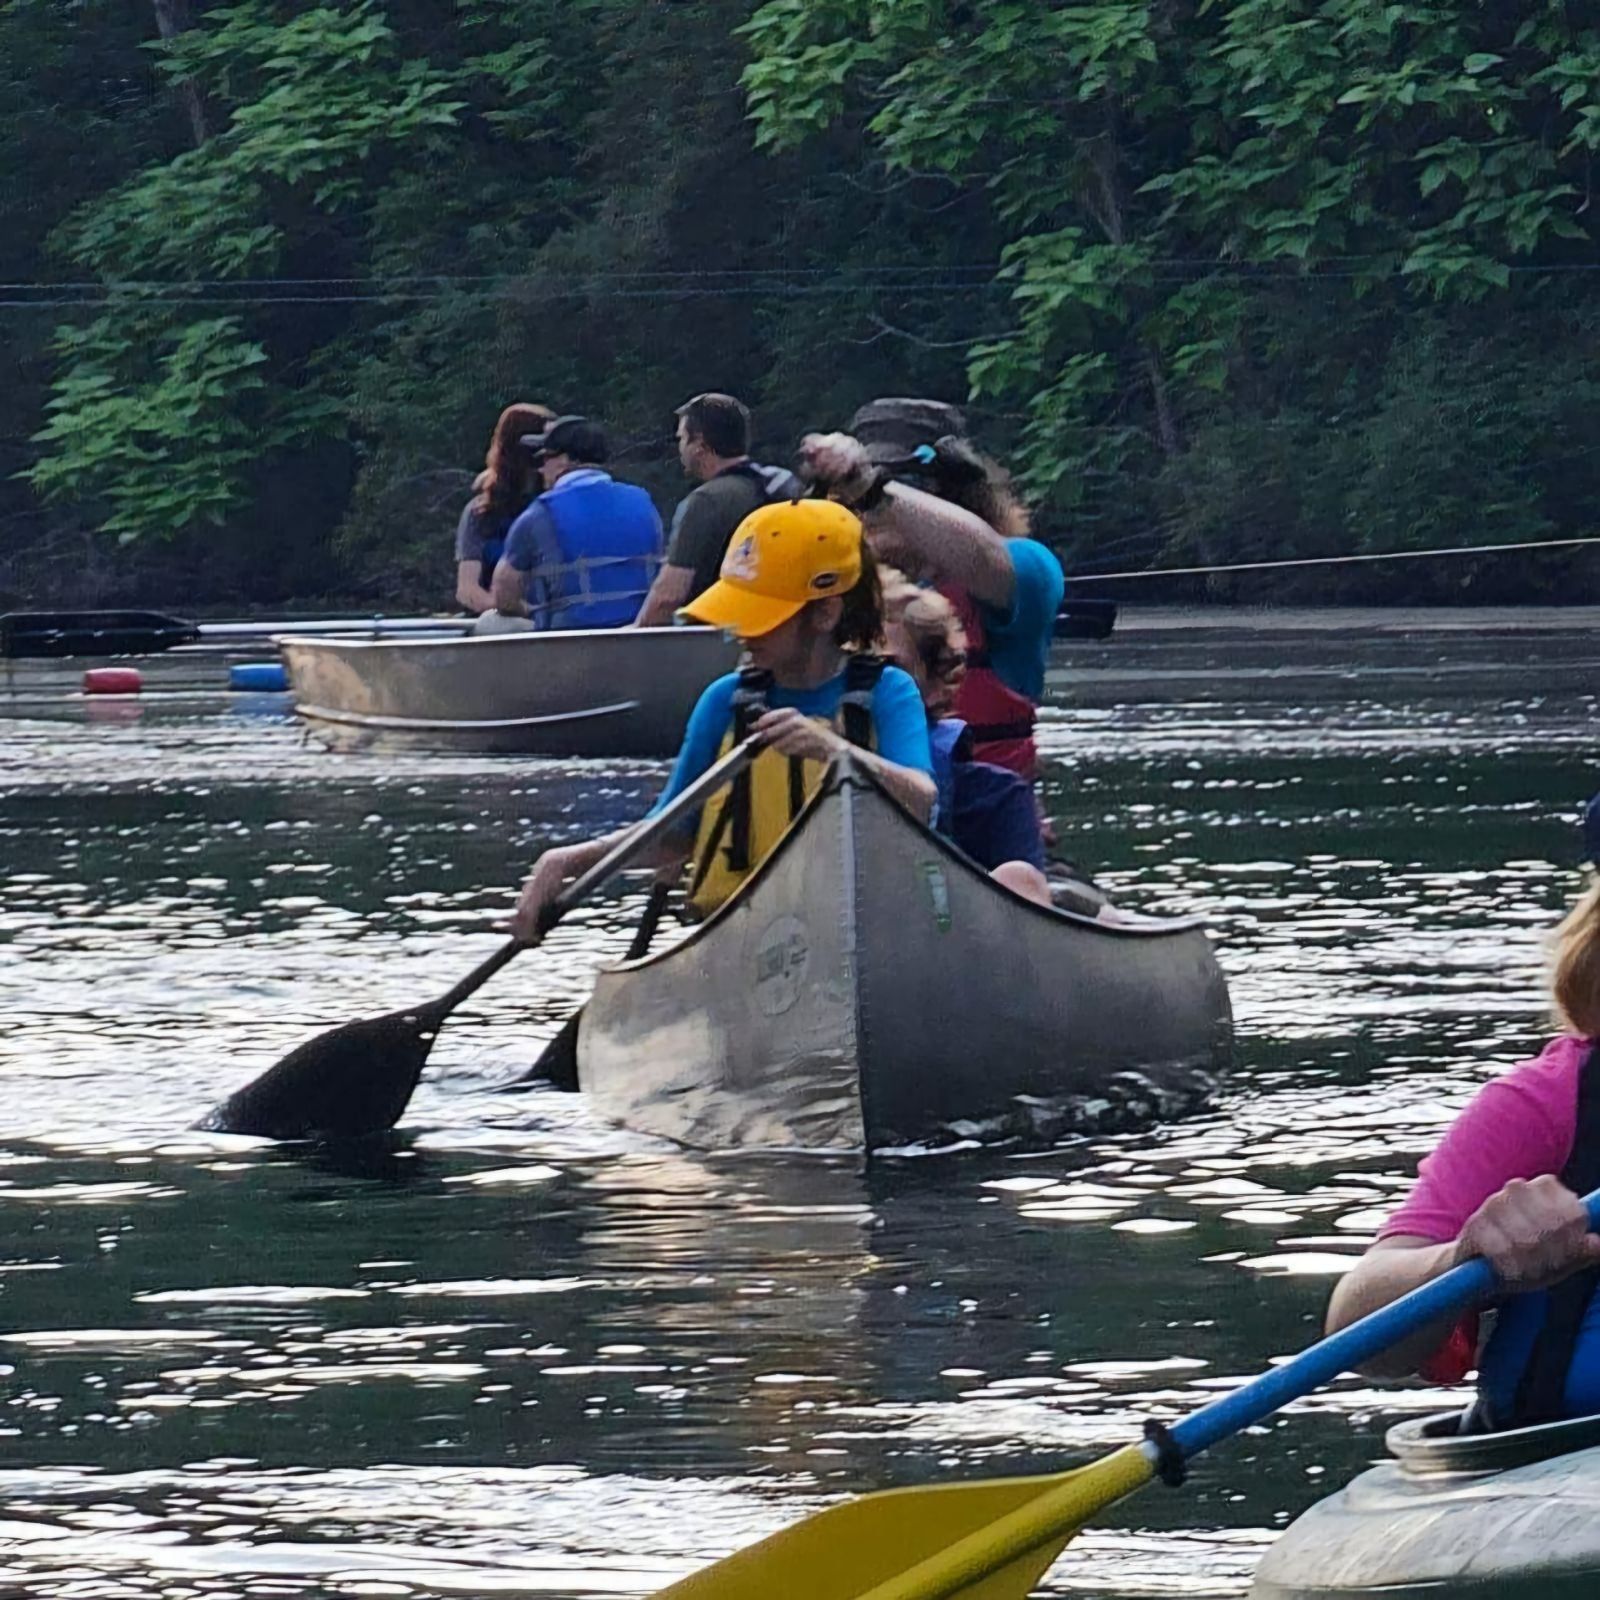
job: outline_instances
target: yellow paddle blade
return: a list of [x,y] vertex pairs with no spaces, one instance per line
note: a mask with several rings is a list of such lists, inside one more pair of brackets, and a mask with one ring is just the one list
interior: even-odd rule
[[658,1600],[872,1600],[1024,1600],[1086,1519],[1150,1481],[1154,1467],[1140,1447],[1131,1446],[1067,1474],[999,1479],[901,1489],[864,1496],[827,1509],[738,1552],[658,1593]]

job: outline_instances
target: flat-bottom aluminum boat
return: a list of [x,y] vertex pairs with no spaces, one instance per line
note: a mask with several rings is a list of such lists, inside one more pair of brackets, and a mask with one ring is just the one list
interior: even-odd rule
[[329,742],[342,749],[380,741],[424,749],[582,757],[668,757],[677,750],[690,712],[707,683],[737,665],[738,646],[715,629],[665,628],[518,632],[460,639],[383,640],[280,637],[298,713]]

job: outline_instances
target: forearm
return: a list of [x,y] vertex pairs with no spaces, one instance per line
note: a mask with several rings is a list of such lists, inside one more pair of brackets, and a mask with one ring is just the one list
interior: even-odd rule
[[[554,848],[545,854],[556,858],[561,867],[564,881],[570,882],[589,870],[632,835],[634,827],[628,826],[586,841]],[[654,868],[662,875],[686,862],[692,850],[692,836],[686,833],[674,833],[667,836],[642,853],[633,864],[633,868],[643,867]]]
[[632,625],[639,628],[666,626],[671,624],[677,611],[687,601],[691,578],[690,573],[664,565],[658,572]]
[[[1326,1332],[1335,1333],[1448,1271],[1458,1261],[1458,1245],[1451,1243],[1380,1246],[1369,1251],[1335,1288],[1326,1315]],[[1413,1373],[1446,1342],[1457,1320],[1453,1318],[1426,1327],[1373,1359],[1362,1370],[1373,1376],[1398,1377]]]
[[974,513],[952,503],[903,484],[890,483],[878,505],[865,513],[863,519],[869,534],[882,530],[915,550],[925,567],[940,581],[950,581],[963,587],[978,601],[999,608],[1011,606],[1016,580],[1004,538]]
[[896,800],[926,825],[932,815],[937,793],[934,781],[926,773],[890,762],[873,752],[860,749],[851,749],[852,757],[871,773]]
[[528,613],[525,601],[526,580],[523,574],[502,559],[495,569],[492,580],[491,596],[494,609],[505,615],[523,617]]
[[476,615],[484,613],[494,609],[495,603],[491,592],[474,579],[464,578],[458,582],[456,597],[458,604]]

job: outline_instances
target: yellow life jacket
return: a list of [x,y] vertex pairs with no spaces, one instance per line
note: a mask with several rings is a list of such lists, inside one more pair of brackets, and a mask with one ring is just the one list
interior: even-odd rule
[[[691,861],[687,903],[702,918],[724,903],[777,845],[821,783],[827,764],[764,749],[736,779],[703,807]],[[837,717],[813,719],[837,728],[850,743],[869,750],[876,744],[871,716],[872,697],[886,663],[878,656],[850,655]],[[718,753],[725,753],[746,737],[753,724],[769,706],[771,674],[755,667],[742,670],[733,696],[733,717]]]

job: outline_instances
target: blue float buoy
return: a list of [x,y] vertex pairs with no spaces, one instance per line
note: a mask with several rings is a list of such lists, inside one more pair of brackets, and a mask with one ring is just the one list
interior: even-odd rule
[[229,685],[231,690],[249,692],[285,692],[289,687],[287,672],[282,662],[244,663],[233,665],[230,670]]

